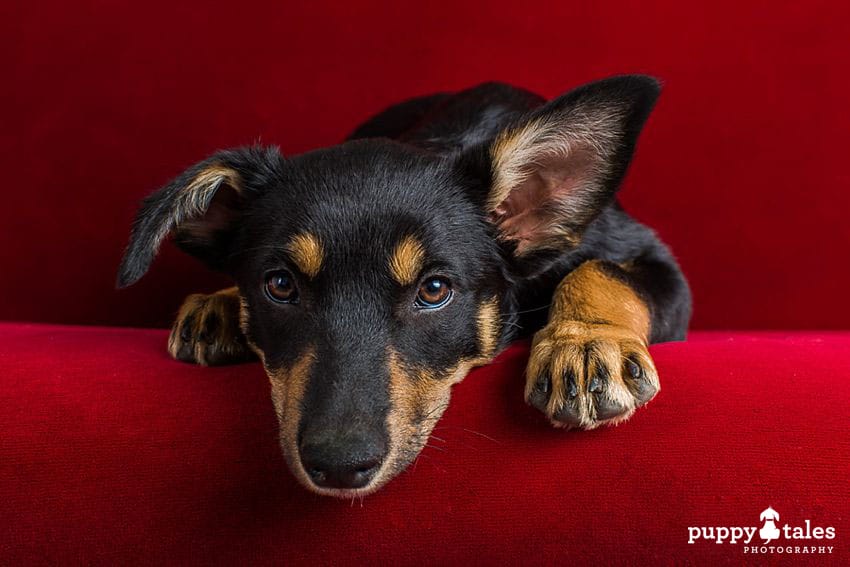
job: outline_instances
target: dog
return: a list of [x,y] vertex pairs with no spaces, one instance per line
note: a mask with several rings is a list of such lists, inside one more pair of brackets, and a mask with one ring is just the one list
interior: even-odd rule
[[690,288],[670,251],[651,230],[630,217],[615,199],[640,132],[659,95],[659,81],[643,75],[625,75],[589,83],[552,100],[501,83],[488,83],[455,94],[441,93],[401,102],[366,121],[342,144],[286,158],[274,147],[247,147],[221,151],[187,170],[141,203],[118,274],[118,287],[130,286],[145,274],[164,239],[171,235],[179,248],[232,277],[236,286],[210,295],[192,295],[182,304],[168,340],[168,351],[178,360],[205,365],[229,364],[259,358],[269,376],[283,453],[294,476],[311,491],[345,498],[373,492],[408,466],[419,453],[448,404],[452,388],[475,366],[486,365],[513,339],[533,336],[524,392],[527,401],[557,427],[588,429],[624,421],[659,392],[658,374],[646,346],[653,342],[684,340],[691,311]]

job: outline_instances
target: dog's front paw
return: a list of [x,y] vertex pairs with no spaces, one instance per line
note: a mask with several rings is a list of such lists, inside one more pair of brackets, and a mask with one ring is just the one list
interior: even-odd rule
[[625,327],[576,321],[551,322],[535,335],[527,369],[525,396],[528,403],[541,411],[557,426],[590,429],[604,423],[617,423],[630,417],[636,409],[650,400],[660,388],[656,370],[642,338],[632,330]]
[[205,365],[220,365],[241,362],[251,359],[253,355],[239,326],[239,298],[234,288],[208,295],[194,294],[187,297],[180,309],[169,336],[168,349],[171,356],[178,360]]

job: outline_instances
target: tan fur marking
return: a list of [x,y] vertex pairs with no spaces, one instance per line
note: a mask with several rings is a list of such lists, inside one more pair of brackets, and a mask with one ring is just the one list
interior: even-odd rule
[[280,440],[291,469],[299,481],[307,487],[312,487],[312,483],[303,469],[298,456],[297,436],[301,415],[301,404],[305,393],[310,370],[315,361],[315,348],[310,346],[295,362],[290,368],[275,369],[265,368],[271,382],[271,396],[280,427]]
[[428,369],[417,369],[409,367],[392,348],[388,348],[388,364],[390,379],[390,390],[391,409],[387,418],[387,424],[390,441],[390,446],[386,462],[370,486],[370,490],[375,490],[397,473],[413,459],[427,442],[429,435],[447,407],[450,399],[452,386],[463,380],[474,365],[487,363],[482,359],[471,360],[463,359],[441,377],[434,376]]
[[632,288],[604,272],[596,260],[585,263],[565,278],[555,291],[549,320],[555,323],[561,321],[606,321],[611,325],[628,329],[639,336],[646,345],[648,341],[651,321],[648,308]]
[[389,269],[392,276],[399,284],[405,286],[413,284],[419,275],[425,255],[424,250],[421,244],[415,237],[408,235],[399,242],[392,255],[389,262]]
[[314,278],[320,271],[323,260],[323,248],[321,243],[317,237],[310,233],[304,233],[294,236],[287,245],[286,249],[294,263],[296,264],[300,271],[310,278]]
[[[416,434],[416,415],[428,416],[424,425],[429,433],[435,422],[442,414],[445,408],[440,409],[440,402],[447,404],[450,393],[451,384],[449,380],[441,381],[424,371],[417,371],[407,366],[393,349],[389,349],[388,362],[390,381],[390,396],[392,408],[387,419],[390,438],[390,460],[397,460],[404,451],[406,442]],[[422,446],[414,441],[412,448]],[[427,438],[427,432],[422,436]],[[429,415],[432,411],[436,415]]]
[[241,183],[238,173],[232,169],[221,165],[215,164],[210,166],[198,174],[186,187],[186,192],[191,193],[195,193],[197,197],[195,201],[200,202],[206,199],[208,193],[215,191],[222,183],[226,182],[232,187],[237,190],[241,190]]
[[246,298],[240,296],[240,300],[239,321],[240,329],[244,335],[248,336],[249,324],[249,317],[248,306]]
[[240,329],[245,337],[248,346],[258,357],[265,366],[265,354],[251,339],[249,331],[249,315],[247,301],[244,297],[240,295],[239,316],[239,321]]
[[495,353],[498,341],[500,324],[498,304],[498,298],[494,297],[481,305],[477,316],[479,348],[482,357],[492,357]]

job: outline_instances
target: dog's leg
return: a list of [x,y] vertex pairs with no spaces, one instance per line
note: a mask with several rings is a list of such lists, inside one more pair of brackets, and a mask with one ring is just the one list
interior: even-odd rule
[[194,294],[187,297],[180,309],[168,339],[168,349],[171,356],[178,360],[205,365],[219,365],[242,362],[255,358],[240,328],[240,301],[237,287],[233,287],[211,294]]
[[604,423],[617,423],[630,417],[636,408],[648,402],[659,390],[658,374],[647,349],[649,341],[683,339],[689,313],[689,292],[677,267],[666,262],[639,260],[621,265],[599,260],[593,260],[584,263],[564,278],[555,291],[547,325],[535,334],[528,366],[525,393],[527,401],[545,414],[554,425],[590,429]]

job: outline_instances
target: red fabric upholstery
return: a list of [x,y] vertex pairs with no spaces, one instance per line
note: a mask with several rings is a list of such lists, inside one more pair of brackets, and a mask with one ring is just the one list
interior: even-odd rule
[[679,256],[695,290],[696,328],[845,328],[850,317],[850,302],[840,302],[850,270],[845,259],[850,240],[848,176],[845,155],[850,143],[850,114],[846,109],[850,72],[850,3],[840,0],[813,2],[680,2],[667,0],[522,3],[500,0],[488,2],[287,2],[264,0],[248,3],[156,0],[129,2],[44,0],[37,2],[7,2],[0,19],[5,89],[0,89],[0,159],[4,181],[0,228],[0,245],[0,298],[0,319],[166,326],[184,295],[224,284],[171,250],[136,289],[114,292],[114,275],[137,201],[187,166],[219,148],[262,140],[292,153],[340,141],[358,122],[392,102],[436,90],[461,88],[486,80],[504,80],[553,96],[585,81],[621,72],[651,72],[666,81],[665,92],[643,138],[623,196],[632,212],[658,229]]
[[143,563],[290,564],[338,561],[389,564],[497,563],[737,563],[748,560],[740,544],[687,543],[690,526],[760,526],[759,513],[770,505],[781,514],[782,523],[835,527],[832,556],[795,556],[792,562],[846,563],[850,547],[850,333],[694,333],[689,342],[652,347],[664,385],[658,397],[630,421],[618,427],[578,433],[552,429],[522,401],[522,373],[527,347],[520,343],[456,387],[452,404],[418,463],[376,494],[354,503],[315,496],[296,485],[280,457],[266,378],[258,364],[205,369],[168,360],[163,331],[5,324],[0,329],[0,561],[5,564],[45,563],[122,565]]

